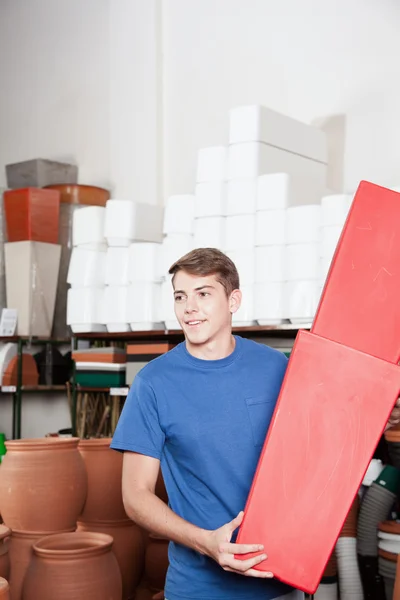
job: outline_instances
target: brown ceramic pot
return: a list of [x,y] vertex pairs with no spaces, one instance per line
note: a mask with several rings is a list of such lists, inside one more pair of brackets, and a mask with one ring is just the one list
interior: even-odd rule
[[110,536],[98,533],[80,532],[51,535],[35,542],[33,549],[34,553],[24,580],[23,591],[23,600],[122,600],[122,583],[121,576],[117,561],[112,551],[113,540]]
[[337,575],[337,561],[335,552],[333,552],[330,557],[326,566],[323,574],[323,578],[326,577],[333,577]]
[[6,579],[0,577],[0,600],[10,600],[9,585]]
[[132,520],[126,519],[124,521],[106,522],[97,522],[93,523],[85,522],[77,522],[77,531],[86,531],[103,533],[111,536],[114,540],[113,551],[120,567],[123,585],[123,600],[130,600],[135,598],[135,591],[142,576],[144,568],[144,541],[141,529]]
[[98,187],[86,185],[74,184],[60,184],[58,185],[52,185],[46,186],[46,189],[53,189],[60,192],[60,200],[62,203],[86,205],[105,206],[107,201],[110,197],[110,193],[108,190]]
[[359,507],[359,499],[358,495],[356,495],[347,516],[341,531],[339,537],[350,537],[357,538],[357,526]]
[[79,450],[86,466],[88,477],[88,491],[85,506],[78,520],[87,522],[104,521],[121,521],[127,519],[122,499],[122,463],[123,457],[121,453],[110,449],[111,438],[80,440]]
[[78,451],[79,438],[49,438],[15,440],[6,442],[7,452],[1,465],[0,492],[1,513],[5,524],[13,530],[52,532],[75,528],[77,519],[83,507],[87,491],[87,477],[84,463]]
[[387,442],[400,442],[400,429],[396,428],[392,428],[387,430],[384,434],[384,436]]
[[398,554],[392,553],[378,548],[378,555],[383,558],[389,561],[393,562],[397,562],[397,560]]
[[9,581],[10,569],[9,544],[10,541],[11,531],[9,528],[4,525],[0,525],[0,578],[3,578]]
[[395,535],[400,535],[400,522],[394,521],[385,521],[380,523],[378,529],[383,532]]
[[[21,600],[22,596],[22,589],[25,575],[30,563],[33,553],[33,546],[35,542],[50,534],[47,532],[32,532],[13,530],[10,542],[10,550],[11,576],[10,580],[11,600]],[[68,533],[74,531],[73,529],[61,533]]]
[[145,562],[145,580],[148,588],[154,591],[159,591],[164,589],[165,585],[165,581],[169,563],[168,556],[168,541],[163,539],[154,537],[149,535],[146,549]]

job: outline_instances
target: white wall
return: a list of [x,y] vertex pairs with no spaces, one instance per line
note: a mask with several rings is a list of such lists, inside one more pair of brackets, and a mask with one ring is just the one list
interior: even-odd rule
[[167,194],[190,191],[193,187],[196,153],[199,146],[227,142],[228,110],[234,105],[260,103],[307,122],[322,116],[345,113],[347,117],[347,129],[345,183],[347,189],[353,189],[362,177],[391,185],[400,182],[398,166],[400,162],[400,67],[398,59],[400,52],[400,4],[392,0],[302,0],[245,0],[165,0],[163,4],[164,52],[164,124],[165,188]]
[[0,4],[0,63],[1,83],[0,106],[0,185],[5,185],[4,164],[38,157],[77,161],[79,165],[81,182],[96,184],[109,184],[109,176],[108,37],[108,0],[69,0],[65,2],[54,0],[3,0]]

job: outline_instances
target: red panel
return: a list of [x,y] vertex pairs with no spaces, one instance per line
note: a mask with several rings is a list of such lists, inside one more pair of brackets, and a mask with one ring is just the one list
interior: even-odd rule
[[278,402],[261,456],[245,511],[245,517],[238,536],[238,543],[263,543],[268,559],[258,567],[262,570],[272,571],[277,578],[309,593],[315,591],[368,465],[400,390],[400,367],[307,332],[298,333]]
[[331,268],[312,329],[314,333],[397,364],[400,358],[400,305],[399,301],[400,279],[400,194],[367,182],[361,182],[356,195],[332,263]]

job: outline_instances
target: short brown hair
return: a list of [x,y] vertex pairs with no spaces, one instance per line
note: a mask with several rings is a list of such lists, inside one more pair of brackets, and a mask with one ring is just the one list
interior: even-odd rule
[[226,254],[215,248],[198,248],[183,256],[170,267],[169,274],[174,275],[181,270],[193,275],[205,276],[212,275],[216,275],[218,280],[224,288],[228,296],[233,290],[238,289],[240,284],[238,271],[234,263]]

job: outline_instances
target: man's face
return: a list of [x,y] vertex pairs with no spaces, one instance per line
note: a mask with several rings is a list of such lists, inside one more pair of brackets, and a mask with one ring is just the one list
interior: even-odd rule
[[235,289],[228,297],[224,288],[217,280],[216,275],[202,276],[192,275],[182,271],[177,272],[173,281],[175,313],[188,341],[193,344],[199,345],[207,343],[218,338],[218,334],[231,329],[231,315],[240,307],[241,292]]

